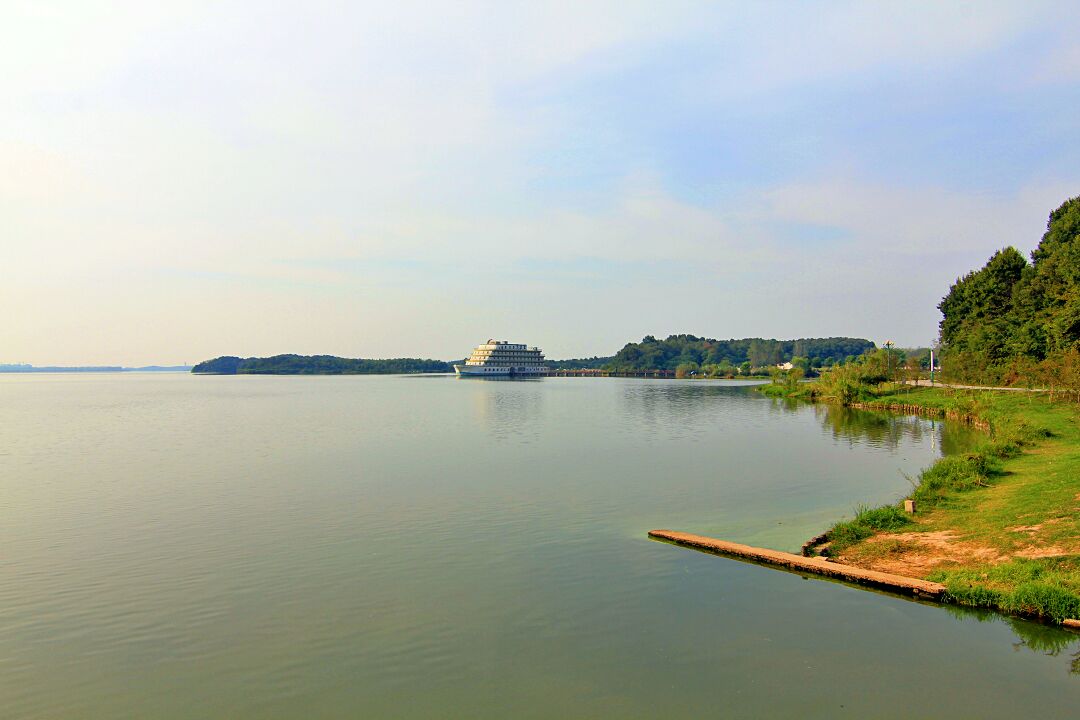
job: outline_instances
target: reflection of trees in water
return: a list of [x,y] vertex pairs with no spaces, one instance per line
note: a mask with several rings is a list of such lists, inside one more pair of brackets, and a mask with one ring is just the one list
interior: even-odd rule
[[[629,382],[622,391],[622,421],[680,434],[680,429],[688,431],[714,421],[718,412],[739,415],[740,421],[753,424],[764,421],[759,414],[764,398],[752,388],[691,382]],[[860,410],[825,404],[814,404],[787,398],[765,400],[769,412],[786,415],[813,413],[825,431],[836,440],[896,450],[903,443],[912,444],[939,443],[944,455],[964,451],[971,447],[977,431],[961,423],[884,412]]]
[[864,442],[874,446],[896,449],[904,439],[919,444],[928,438],[933,438],[937,430],[933,422],[916,417],[893,415],[882,413],[857,410],[833,405],[814,405],[814,411],[825,430],[838,440],[846,440],[851,443]]
[[953,454],[970,450],[985,433],[961,422],[953,421],[937,421],[940,431],[941,450],[943,454]]
[[1069,673],[1080,675],[1080,639],[1074,633],[1049,626],[1009,618],[1005,618],[1006,623],[1009,624],[1019,641],[1013,644],[1014,649],[1019,650],[1024,648],[1053,657],[1059,656],[1063,651],[1072,649],[1075,645],[1077,650],[1070,655],[1071,659]]
[[[760,396],[747,394],[753,391],[744,386],[722,385],[696,381],[637,381],[625,383],[620,398],[620,420],[641,427],[659,430],[674,436],[695,432],[713,423],[721,413],[730,417],[736,407],[756,408],[761,401]],[[734,414],[745,418],[736,410]]]
[[1000,620],[1010,627],[1017,641],[1012,644],[1015,651],[1024,649],[1051,657],[1057,657],[1068,651],[1075,651],[1069,653],[1069,673],[1080,675],[1080,636],[1072,632],[1054,626],[999,614],[990,610],[952,605],[945,605],[946,611],[961,619],[974,619],[979,622],[995,622]]
[[[921,443],[928,440],[934,443],[939,442],[942,454],[951,454],[971,449],[979,431],[958,422],[946,422],[914,416],[894,414],[884,412],[859,410],[833,405],[813,404],[813,411],[822,424],[823,429],[837,440],[845,440],[852,444],[862,442],[872,445],[894,449],[903,441]],[[790,407],[784,402],[776,404],[781,412],[798,410],[800,406]]]

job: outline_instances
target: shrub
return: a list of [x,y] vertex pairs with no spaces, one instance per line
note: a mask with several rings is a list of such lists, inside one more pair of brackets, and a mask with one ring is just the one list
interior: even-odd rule
[[910,523],[912,519],[897,505],[888,505],[876,508],[862,506],[857,510],[856,521],[875,530],[896,530]]

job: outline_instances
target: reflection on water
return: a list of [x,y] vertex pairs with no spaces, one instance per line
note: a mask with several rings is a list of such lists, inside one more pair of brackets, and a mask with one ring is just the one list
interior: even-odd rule
[[1067,671],[1073,675],[1080,675],[1080,634],[1059,627],[1014,617],[1004,616],[988,610],[946,604],[945,610],[961,620],[972,619],[984,623],[1002,623],[1010,628],[1016,639],[1011,646],[1018,651],[1024,650],[1049,657],[1066,656],[1069,660]]
[[1080,638],[1074,633],[1050,626],[1020,620],[1013,618],[1002,618],[1017,635],[1019,641],[1013,645],[1018,650],[1022,648],[1051,657],[1056,657],[1066,652],[1071,659],[1068,670],[1072,674],[1080,674]]
[[622,389],[622,403],[618,409],[630,423],[643,427],[664,428],[673,434],[688,434],[718,420],[718,411],[727,415],[738,414],[740,420],[758,428],[771,421],[751,410],[767,409],[770,413],[797,416],[811,414],[834,440],[856,445],[896,449],[905,443],[929,443],[933,451],[950,454],[968,449],[982,436],[980,431],[962,423],[950,423],[909,415],[862,410],[784,398],[763,398],[753,387],[759,383],[709,383],[698,381],[677,383],[646,382]]
[[[474,384],[473,405],[476,418],[492,437],[497,440],[517,439],[527,442],[534,432],[537,422],[543,411],[544,392],[540,384],[545,381],[541,378],[458,378],[461,382]],[[491,392],[483,386],[489,383],[500,383],[498,392]]]
[[904,440],[919,442],[929,439],[933,443],[940,443],[942,454],[952,454],[968,448],[982,435],[979,431],[962,423],[944,423],[940,421],[913,416],[881,412],[872,412],[832,405],[812,404],[813,409],[823,426],[835,439],[845,439],[853,443],[864,442],[874,445],[896,448]]
[[952,454],[970,448],[981,435],[979,431],[963,423],[945,423],[939,420],[882,411],[869,411],[821,403],[811,403],[803,400],[786,398],[769,399],[769,406],[774,412],[794,414],[803,413],[810,407],[824,429],[836,440],[844,440],[854,444],[863,443],[873,446],[896,448],[905,440],[920,442],[928,440],[935,444],[940,442],[942,454]]
[[1080,702],[1080,681],[1062,670],[1078,651],[1064,637],[1020,621],[967,623],[940,609],[649,542],[646,531],[667,526],[790,551],[860,503],[885,503],[908,489],[901,473],[915,474],[954,444],[949,424],[774,403],[739,382],[571,378],[496,382],[445,378],[109,376],[0,377],[0,704],[5,718],[586,717],[744,717],[910,717],[915,687],[921,716],[974,717],[1070,716]]

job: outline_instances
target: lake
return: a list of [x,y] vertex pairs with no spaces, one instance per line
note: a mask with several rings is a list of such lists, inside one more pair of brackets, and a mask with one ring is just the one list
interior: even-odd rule
[[426,718],[867,717],[1075,717],[1080,703],[1080,635],[1029,622],[931,605],[723,559],[646,539],[650,528],[677,529],[791,551],[861,503],[880,503],[904,496],[911,476],[941,454],[970,446],[971,430],[940,422],[769,400],[739,382],[572,378],[498,382],[438,376],[271,377],[164,374],[48,375],[0,376],[0,701],[4,718]]

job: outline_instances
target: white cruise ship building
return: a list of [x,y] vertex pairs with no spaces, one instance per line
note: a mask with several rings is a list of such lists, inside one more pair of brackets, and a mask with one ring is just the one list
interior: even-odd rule
[[464,364],[455,364],[454,369],[458,376],[480,377],[517,376],[542,376],[548,374],[548,369],[544,362],[544,357],[540,348],[490,339],[477,347]]

